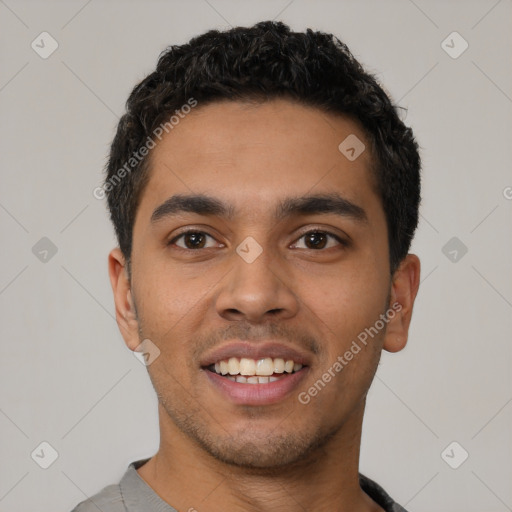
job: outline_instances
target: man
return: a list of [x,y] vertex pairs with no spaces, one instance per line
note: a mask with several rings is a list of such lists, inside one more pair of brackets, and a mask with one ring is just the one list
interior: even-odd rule
[[320,32],[295,33],[282,23],[262,22],[253,27],[209,32],[161,54],[156,70],[133,89],[113,142],[104,187],[120,247],[109,254],[109,269],[119,327],[128,348],[142,352],[159,401],[160,448],[153,457],[132,463],[118,486],[113,484],[75,508],[75,512],[238,511],[403,511],[379,485],[357,472],[365,400],[383,349],[394,353],[405,346],[420,274],[420,260],[408,252],[417,223],[420,188],[418,148],[410,129],[404,126],[386,94],[337,38]]

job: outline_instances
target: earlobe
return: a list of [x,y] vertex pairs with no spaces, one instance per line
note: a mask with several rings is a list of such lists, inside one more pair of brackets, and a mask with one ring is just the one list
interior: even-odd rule
[[125,259],[120,249],[115,247],[110,253],[108,259],[108,266],[110,279],[113,292],[116,312],[116,320],[121,333],[128,348],[134,350],[139,345],[138,324],[134,301],[132,295],[130,279],[127,272]]
[[415,254],[408,254],[401,263],[393,276],[391,287],[390,308],[388,315],[389,320],[387,327],[383,345],[384,350],[391,352],[398,352],[404,348],[408,339],[408,333],[415,299],[419,288],[420,268],[420,260]]

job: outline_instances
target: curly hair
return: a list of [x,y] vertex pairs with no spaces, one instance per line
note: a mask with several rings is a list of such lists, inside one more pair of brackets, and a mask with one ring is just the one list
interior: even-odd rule
[[[420,197],[420,159],[417,145],[411,129],[405,126],[398,116],[398,111],[373,75],[367,73],[345,45],[333,35],[309,29],[305,32],[293,32],[282,22],[264,21],[250,27],[238,27],[225,31],[212,30],[192,39],[187,44],[170,46],[160,55],[156,69],[134,88],[126,102],[126,112],[121,119],[111,146],[104,185],[110,213],[120,248],[129,266],[135,217],[142,193],[149,179],[148,150],[142,159],[137,152],[159,127],[193,99],[200,105],[222,100],[243,100],[263,102],[275,98],[287,98],[329,113],[345,115],[359,123],[369,141],[372,157],[372,172],[385,214],[388,230],[390,269],[392,274],[408,252],[418,221]],[[127,161],[132,162],[127,170]]]

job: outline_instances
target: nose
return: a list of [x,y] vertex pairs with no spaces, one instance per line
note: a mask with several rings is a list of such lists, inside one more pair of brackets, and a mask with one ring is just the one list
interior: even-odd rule
[[293,291],[293,283],[276,256],[271,250],[266,249],[252,262],[246,261],[236,253],[233,256],[232,270],[227,274],[222,287],[216,298],[216,308],[219,315],[223,318],[230,321],[243,320],[256,324],[270,320],[274,320],[291,318],[297,314],[299,303],[296,295]]

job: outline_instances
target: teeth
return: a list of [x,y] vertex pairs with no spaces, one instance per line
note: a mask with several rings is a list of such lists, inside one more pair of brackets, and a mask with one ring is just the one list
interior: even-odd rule
[[242,358],[240,361],[240,367],[239,365],[240,373],[240,374],[248,376],[251,376],[256,374],[256,364],[254,360],[252,359]]
[[228,376],[229,379],[235,381],[239,383],[248,384],[266,384],[270,382],[274,382],[280,379],[280,377],[276,377],[272,376],[269,377],[265,376],[254,376],[246,377],[239,375],[235,376]]
[[232,357],[227,360],[222,360],[217,362],[213,365],[216,373],[227,377],[236,382],[251,383],[262,383],[273,382],[279,378],[273,374],[279,374],[297,372],[304,366],[291,360],[285,360],[282,358],[264,358],[257,360],[246,358],[240,358]]
[[294,361],[292,360],[287,360],[285,364],[284,369],[287,373],[291,373],[293,371],[294,365]]
[[228,373],[231,375],[235,375],[241,373],[239,372],[240,368],[240,364],[238,359],[234,357],[233,357],[228,360]]
[[283,359],[281,358],[278,358],[274,359],[274,373],[283,373],[285,368],[285,363]]
[[273,360],[270,358],[264,358],[266,359],[261,359],[257,361],[256,369],[256,373],[261,376],[268,376],[272,375],[274,371],[274,367]]

